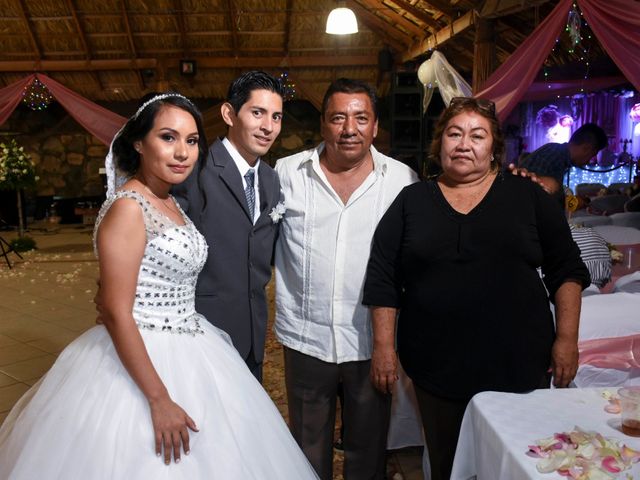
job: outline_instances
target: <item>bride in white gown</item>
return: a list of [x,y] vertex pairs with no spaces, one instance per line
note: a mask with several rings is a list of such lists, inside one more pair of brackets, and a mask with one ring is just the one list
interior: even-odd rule
[[169,194],[170,185],[182,182],[207,152],[200,114],[189,100],[175,93],[157,95],[145,102],[117,136],[112,146],[117,168],[130,179],[116,192],[110,191],[97,221],[94,236],[99,262],[104,325],[96,326],[79,337],[62,352],[49,372],[18,401],[0,429],[0,479],[173,479],[235,479],[300,480],[317,478],[269,397],[249,371],[225,333],[211,325],[193,309],[196,279],[207,257],[207,243]]

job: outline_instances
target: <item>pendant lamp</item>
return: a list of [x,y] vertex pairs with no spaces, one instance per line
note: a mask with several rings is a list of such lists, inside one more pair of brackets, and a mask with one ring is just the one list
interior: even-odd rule
[[357,21],[354,13],[351,9],[344,7],[339,7],[332,10],[327,18],[326,29],[327,34],[341,35],[357,33],[358,29]]

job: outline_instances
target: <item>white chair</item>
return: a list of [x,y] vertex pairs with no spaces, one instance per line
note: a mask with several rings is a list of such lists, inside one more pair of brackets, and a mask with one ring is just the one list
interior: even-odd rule
[[607,242],[617,246],[624,245],[634,245],[640,243],[640,230],[634,228],[614,225],[600,225],[592,228],[602,236]]
[[614,182],[616,183],[611,183],[608,188],[608,191],[613,194],[624,194],[626,189],[632,187],[634,183],[622,182]]
[[569,222],[570,224],[579,225],[587,227],[591,227],[601,225],[612,225],[612,220],[609,216],[593,215],[586,215],[582,216],[570,217]]
[[626,212],[616,213],[609,216],[613,225],[625,226],[640,229],[640,211],[636,212]]
[[619,278],[615,283],[613,290],[615,292],[640,293],[640,271],[637,271]]
[[611,215],[611,214],[623,212],[625,205],[629,199],[628,195],[618,194],[600,196],[591,198],[587,211],[591,214],[598,215]]
[[625,203],[625,211],[630,212],[636,212],[640,211],[640,194],[637,194]]

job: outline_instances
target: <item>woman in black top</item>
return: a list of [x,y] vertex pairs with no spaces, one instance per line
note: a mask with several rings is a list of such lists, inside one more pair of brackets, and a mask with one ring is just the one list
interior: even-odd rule
[[[500,158],[505,147],[492,102],[457,97],[443,113],[437,125],[430,153],[443,172],[436,179],[405,187],[385,214],[376,229],[362,302],[371,307],[374,335],[371,378],[378,389],[390,393],[396,378],[396,357],[394,347],[396,312],[400,310],[397,341],[401,363],[413,381],[420,406],[434,480],[449,478],[464,409],[473,395],[484,390],[523,392],[549,385],[547,372],[551,369],[556,387],[566,387],[576,374],[578,357],[578,328],[582,287],[589,285],[589,277],[561,210],[540,186],[526,179],[500,173]],[[549,306],[549,299],[555,303],[556,329]],[[545,284],[536,270],[541,267]]]

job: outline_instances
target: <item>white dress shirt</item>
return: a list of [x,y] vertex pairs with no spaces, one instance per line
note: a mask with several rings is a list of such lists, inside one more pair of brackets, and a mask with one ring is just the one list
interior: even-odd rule
[[372,329],[368,309],[361,303],[363,286],[372,240],[378,221],[403,187],[417,181],[417,175],[409,167],[378,152],[371,146],[374,169],[345,204],[331,186],[320,166],[319,157],[325,146],[322,142],[318,147],[279,160],[275,168],[279,175],[286,208],[281,224],[275,252],[276,292],[276,311],[275,330],[278,340],[288,347],[327,362],[338,363],[370,359],[372,349]]
[[253,216],[254,225],[260,214],[260,204],[259,181],[258,171],[260,163],[260,159],[258,158],[255,165],[251,167],[238,151],[232,143],[226,137],[221,141],[234,161],[240,173],[244,190],[246,190],[247,184],[245,177],[246,173],[250,170],[254,170],[254,184],[255,200]]

